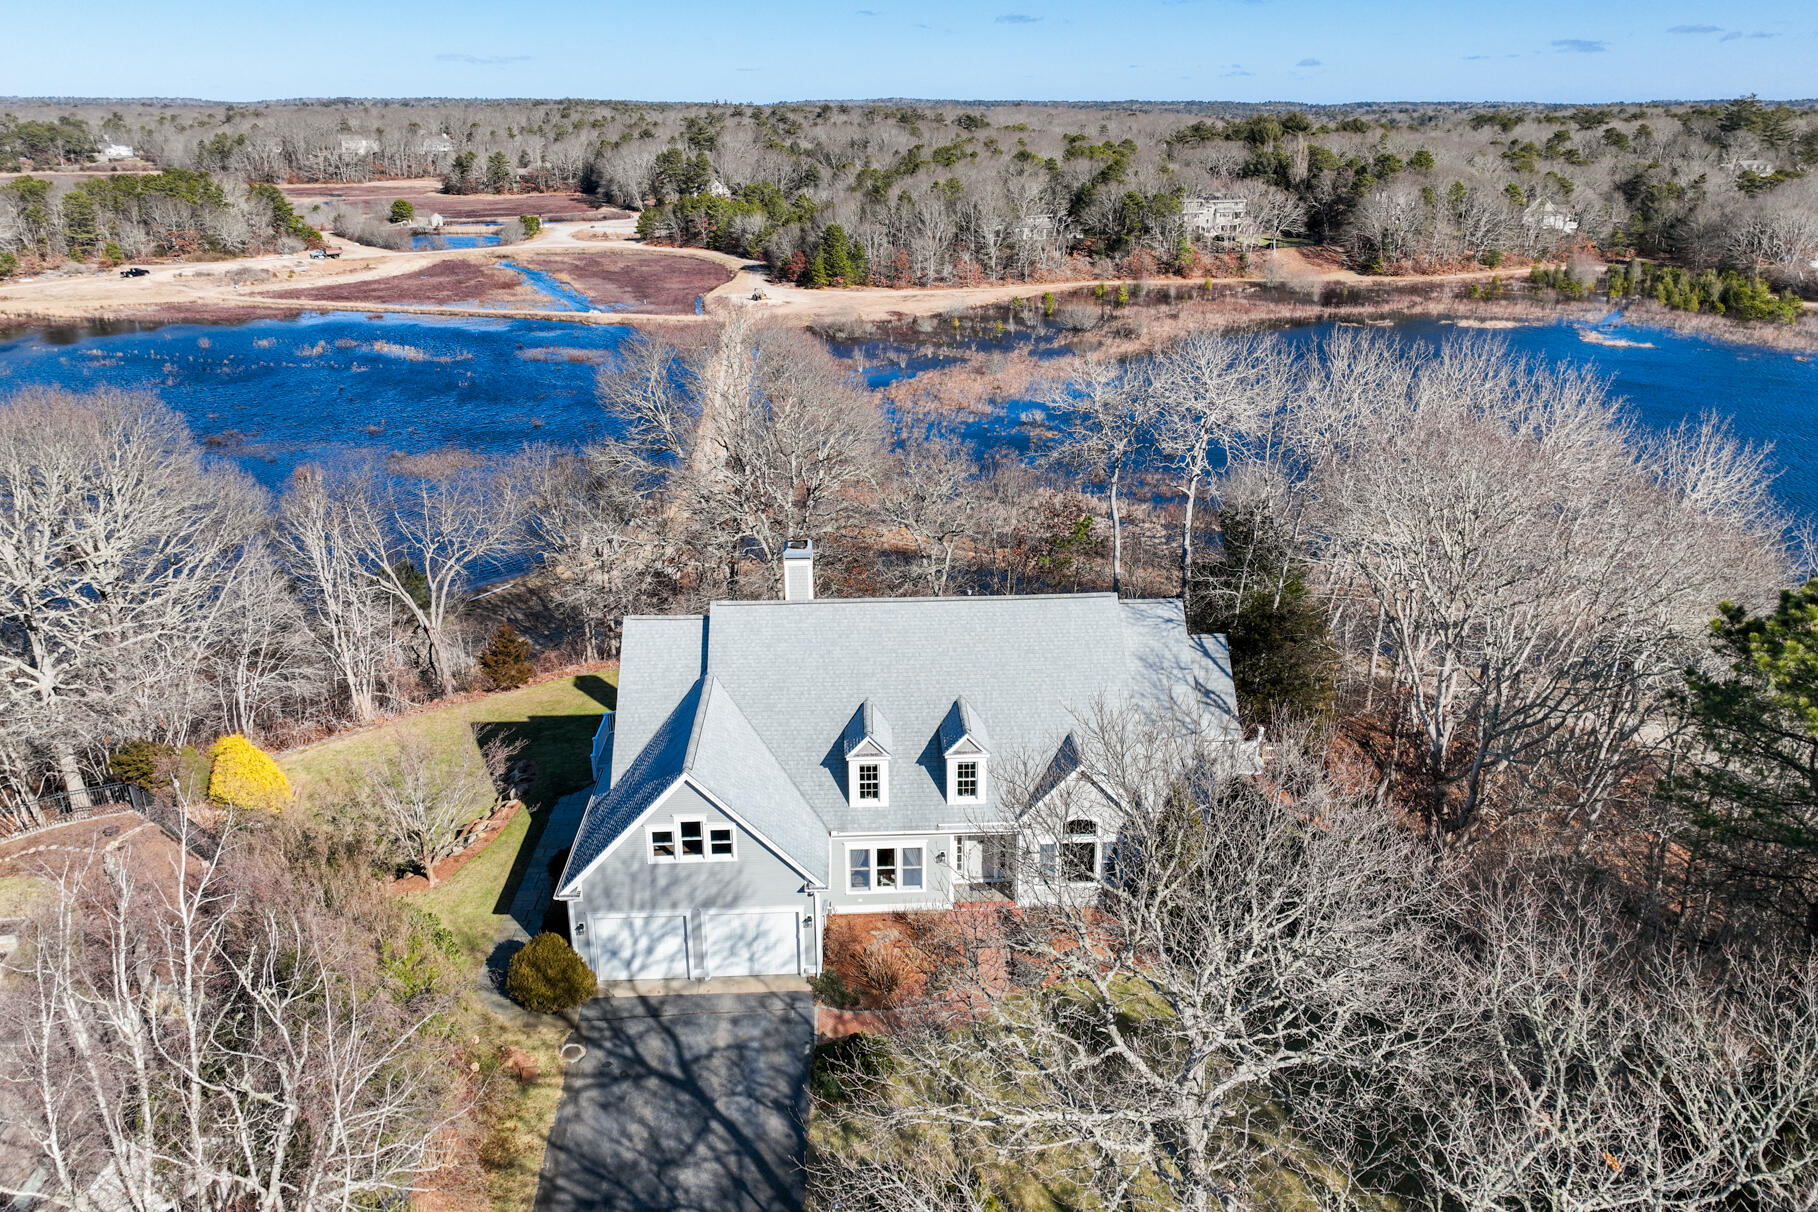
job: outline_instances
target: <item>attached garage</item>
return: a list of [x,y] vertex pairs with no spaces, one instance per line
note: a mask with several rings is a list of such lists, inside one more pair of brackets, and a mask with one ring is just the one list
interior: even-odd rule
[[687,978],[692,975],[689,959],[688,920],[685,914],[667,915],[596,915],[589,922],[590,944],[584,951],[590,954],[593,968],[599,980]]
[[800,914],[794,909],[763,909],[759,910],[710,910],[703,913],[706,972],[711,977],[759,975],[800,975],[802,970]]

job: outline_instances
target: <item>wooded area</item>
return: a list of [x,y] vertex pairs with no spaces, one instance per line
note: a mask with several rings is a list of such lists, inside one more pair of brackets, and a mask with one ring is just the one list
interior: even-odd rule
[[[1811,294],[1818,255],[1818,188],[1806,174],[1818,161],[1818,119],[1812,111],[1742,99],[1721,105],[1260,107],[1199,105],[1065,106],[860,103],[755,107],[582,102],[332,102],[213,107],[180,103],[43,106],[0,117],[0,171],[29,163],[33,171],[87,164],[100,140],[120,140],[153,165],[259,184],[440,176],[448,193],[583,190],[605,204],[641,210],[646,237],[764,257],[781,277],[815,286],[858,281],[899,285],[1180,273],[1190,277],[1239,271],[1246,251],[1287,238],[1337,246],[1363,272],[1433,272],[1583,249],[1615,258],[1638,252],[1696,270],[1723,268]],[[0,252],[87,255],[90,221],[79,198],[72,214],[18,182],[0,189]],[[1193,199],[1243,199],[1242,218],[1216,230],[1194,225]],[[237,229],[214,237],[221,246],[251,247]]]

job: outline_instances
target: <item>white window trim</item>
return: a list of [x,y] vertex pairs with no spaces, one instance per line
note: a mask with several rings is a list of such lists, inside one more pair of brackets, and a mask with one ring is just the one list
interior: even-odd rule
[[[846,843],[843,850],[844,860],[841,866],[839,887],[847,896],[899,896],[905,893],[926,894],[929,890],[930,847],[927,838],[915,838],[904,840],[885,838],[861,843]],[[882,847],[899,851],[899,859],[896,865],[899,881],[896,885],[885,888],[877,887],[876,851]],[[908,888],[900,882],[904,866],[900,858],[900,851],[907,848],[921,849],[922,861],[919,866],[922,873],[920,886]],[[868,876],[870,887],[863,889],[851,888],[851,853],[856,850],[868,852]]]
[[[1107,839],[1099,825],[1099,831],[1089,835],[1081,833],[1064,833],[1058,836],[1044,834],[1036,837],[1036,857],[1044,878],[1057,887],[1080,888],[1095,886],[1104,883],[1106,849],[1113,839]],[[1089,879],[1078,880],[1065,878],[1065,847],[1071,844],[1084,844],[1089,842],[1094,846],[1093,873]],[[1042,851],[1052,847],[1053,865],[1050,870]]]
[[[988,755],[982,753],[953,754],[947,757],[946,801],[949,806],[959,805],[980,804],[986,802],[989,793],[988,778]],[[958,794],[958,767],[961,762],[976,762],[978,775],[977,794],[972,796],[962,796]]]
[[[850,806],[870,808],[888,807],[890,799],[890,758],[875,754],[848,757],[848,774],[847,783]],[[876,765],[879,769],[879,797],[875,799],[860,799],[859,794],[859,768],[864,765]]]
[[[700,814],[682,814],[662,820],[652,818],[646,822],[644,831],[646,863],[652,865],[738,862],[739,829],[730,822],[721,822],[711,817]],[[702,827],[702,841],[703,853],[699,856],[684,856],[682,852],[681,825],[685,822],[699,822]],[[658,831],[669,832],[675,852],[671,857],[660,857],[655,854],[652,834]],[[714,855],[712,832],[717,829],[726,829],[731,835],[732,853],[728,855]]]

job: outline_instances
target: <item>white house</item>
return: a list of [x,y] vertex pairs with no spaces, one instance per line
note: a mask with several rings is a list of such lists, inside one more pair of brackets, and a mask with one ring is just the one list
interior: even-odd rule
[[418,146],[419,153],[434,155],[453,153],[454,147],[453,139],[444,133],[422,137],[419,141]]
[[120,161],[134,158],[134,149],[129,145],[109,142],[102,145],[97,154],[99,159],[103,161]]
[[[625,619],[617,710],[603,724],[594,752],[598,782],[554,895],[567,903],[573,943],[602,980],[818,973],[827,915],[943,908],[978,900],[1033,901],[1092,889],[1108,874],[1122,813],[1105,797],[1057,795],[1075,776],[1080,733],[1093,712],[1106,709],[1169,721],[1207,742],[1241,745],[1224,637],[1189,635],[1179,600],[1121,600],[1114,594],[884,599],[815,599],[811,545],[785,552],[782,600],[714,602],[706,614]],[[1002,774],[1013,767],[1038,773],[1043,798],[1018,808]],[[1050,800],[1066,804],[1065,821],[1034,832],[1032,813]]]
[[1247,200],[1236,197],[1189,197],[1182,200],[1182,215],[1190,233],[1197,239],[1231,239],[1241,234],[1244,224]]
[[1573,213],[1556,205],[1550,200],[1542,199],[1529,205],[1523,212],[1522,222],[1526,227],[1568,234],[1576,232],[1580,223]]
[[339,148],[342,155],[347,156],[371,155],[377,153],[379,149],[379,143],[377,139],[362,136],[342,135],[339,140]]

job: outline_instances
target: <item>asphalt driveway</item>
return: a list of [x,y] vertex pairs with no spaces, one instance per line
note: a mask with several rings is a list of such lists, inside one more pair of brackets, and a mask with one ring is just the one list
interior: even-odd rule
[[813,998],[804,993],[698,994],[594,999],[581,1010],[578,1040],[588,1049],[585,1057],[567,1069],[562,1097],[541,1173],[534,1212],[798,1212],[802,1205],[809,1062],[814,1036]]

